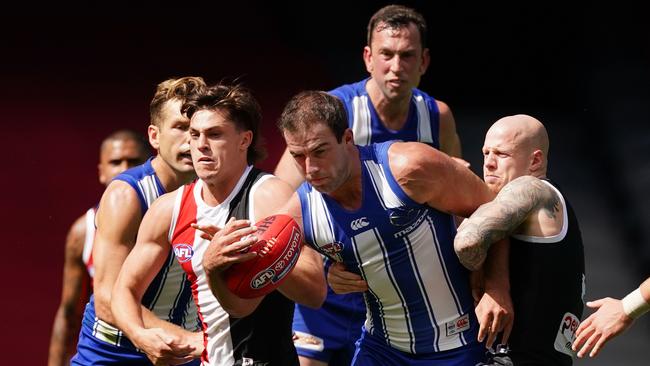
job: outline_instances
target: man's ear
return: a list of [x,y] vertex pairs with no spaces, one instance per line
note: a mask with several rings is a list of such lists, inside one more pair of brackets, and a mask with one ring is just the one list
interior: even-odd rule
[[152,147],[157,151],[158,151],[159,147],[159,136],[160,130],[159,132],[159,127],[154,125],[149,125],[148,130],[148,135],[149,141]]
[[253,133],[250,129],[241,133],[242,138],[240,142],[240,149],[243,150],[247,150],[251,146],[253,138]]
[[350,143],[354,144],[354,139],[352,130],[349,128],[347,128],[344,132],[343,136],[342,137],[342,142],[347,143],[345,144]]
[[367,70],[370,74],[373,71],[372,60],[371,61],[372,56],[372,52],[370,48],[370,46],[365,46],[363,50],[363,59]]
[[532,152],[532,157],[529,169],[531,173],[539,171],[543,168],[544,164],[544,155],[541,150],[536,150]]

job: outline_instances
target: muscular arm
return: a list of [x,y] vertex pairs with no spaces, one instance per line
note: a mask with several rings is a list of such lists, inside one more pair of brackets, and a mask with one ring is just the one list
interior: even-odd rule
[[136,192],[127,183],[120,181],[115,181],[110,184],[102,197],[96,217],[97,225],[96,237],[93,250],[93,257],[95,269],[94,286],[95,305],[96,315],[101,319],[111,324],[115,324],[110,306],[112,289],[124,261],[134,245],[141,218],[141,208]]
[[462,264],[470,270],[477,270],[483,262],[491,245],[496,242],[507,237],[520,227],[530,216],[542,209],[548,216],[556,216],[561,209],[559,198],[549,186],[537,178],[530,176],[522,176],[510,182],[502,189],[494,200],[484,204],[475,211],[471,216],[460,225],[454,243],[455,250]]
[[[108,187],[101,200],[96,218],[98,227],[93,248],[93,258],[95,270],[94,285],[95,306],[96,314],[99,318],[111,324],[116,324],[111,309],[111,294],[119,272],[126,258],[134,246],[142,216],[139,200],[135,191],[127,183],[120,181],[113,181]],[[142,307],[143,316],[146,327],[175,327],[174,325],[159,318],[149,310]]]
[[[303,244],[298,262],[283,284],[279,289],[286,296],[294,301],[313,308],[319,308],[325,300],[327,292],[327,287],[323,269],[322,256],[312,248]],[[289,215],[293,217],[302,229],[302,216],[298,194],[295,192],[283,210]]]
[[[141,306],[142,297],[153,279],[165,262],[169,253],[170,247],[168,236],[174,201],[175,193],[163,195],[155,201],[145,215],[139,229],[137,242],[126,258],[116,280],[112,293],[111,307],[116,325],[141,349],[156,359],[167,357],[182,357],[201,346],[196,342],[190,347],[191,342],[199,340],[196,335],[168,322],[160,320],[155,322],[147,321],[145,314],[149,311]],[[187,351],[179,351],[179,347]]]
[[440,113],[439,130],[440,150],[453,157],[462,158],[462,148],[460,139],[457,133],[455,120],[451,110],[446,103],[440,101],[436,101]]
[[49,352],[48,365],[52,366],[69,364],[74,344],[78,335],[82,316],[83,306],[88,300],[90,289],[90,279],[82,258],[86,230],[85,215],[76,220],[68,232],[65,248],[65,258],[63,276],[61,301],[54,320]]
[[491,200],[495,196],[477,176],[467,168],[455,162],[447,155],[425,144],[412,142],[408,143],[395,143],[390,147],[388,152],[390,169],[401,187],[410,198],[417,202],[426,204],[440,211],[464,217],[468,217],[473,212],[482,204]]
[[[389,150],[389,163],[394,176],[407,195],[417,202],[424,203],[441,211],[463,217],[467,217],[481,205],[493,199],[494,196],[483,182],[467,168],[455,162],[448,156],[424,144],[412,143],[394,143]],[[506,243],[491,253],[485,273],[485,288],[486,292],[479,302],[476,311],[480,324],[478,340],[482,341],[487,336],[486,344],[490,347],[498,332],[503,331],[506,338],[510,331],[513,319],[512,305],[509,294],[508,267],[508,247]]]

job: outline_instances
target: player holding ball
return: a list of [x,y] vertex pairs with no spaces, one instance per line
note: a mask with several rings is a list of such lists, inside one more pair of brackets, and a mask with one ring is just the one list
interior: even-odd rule
[[[299,365],[292,339],[291,327],[294,301],[318,308],[324,299],[326,288],[320,256],[307,246],[300,250],[301,243],[290,253],[280,250],[290,248],[296,239],[293,231],[281,238],[276,235],[284,230],[267,228],[265,233],[254,234],[258,228],[250,224],[276,213],[293,192],[283,181],[252,167],[261,156],[258,131],[261,118],[259,105],[249,91],[241,86],[218,84],[206,89],[185,104],[183,110],[190,119],[191,153],[194,166],[199,179],[159,198],[144,217],[135,247],[125,262],[113,292],[112,306],[118,325],[154,363],[178,363],[191,351],[189,345],[183,344],[162,329],[144,329],[139,309],[140,300],[157,269],[168,260],[178,260],[192,285],[193,297],[197,304],[206,343],[202,359],[204,365]],[[264,258],[280,259],[285,255],[288,261],[280,265],[273,261],[271,268],[296,265],[269,287],[280,286],[264,297],[241,298],[228,289],[226,278],[246,266],[246,260],[261,267],[267,265]],[[223,227],[214,237],[199,230],[210,226]],[[174,248],[175,258],[167,257],[169,245]]]

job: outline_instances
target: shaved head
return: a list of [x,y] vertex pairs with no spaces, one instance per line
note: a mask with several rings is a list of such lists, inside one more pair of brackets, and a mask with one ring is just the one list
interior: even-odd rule
[[543,124],[538,120],[531,116],[523,114],[519,114],[501,118],[492,125],[487,134],[494,133],[500,133],[512,137],[512,142],[518,146],[532,150],[541,150],[546,160],[549,147],[549,140],[547,132]]
[[549,141],[547,132],[543,124],[538,120],[528,115],[519,114],[501,118],[492,125],[486,135],[483,149],[484,159],[484,178],[489,187],[497,192],[510,181],[524,175],[530,175],[540,178],[545,178],[547,169],[547,158],[549,147]]

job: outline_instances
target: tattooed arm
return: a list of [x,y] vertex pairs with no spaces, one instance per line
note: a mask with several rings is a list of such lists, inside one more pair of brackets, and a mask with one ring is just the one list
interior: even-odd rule
[[470,270],[476,270],[480,268],[487,255],[488,250],[492,244],[510,235],[535,213],[542,211],[550,218],[555,218],[561,209],[560,199],[553,189],[536,177],[530,176],[523,176],[513,180],[503,187],[495,199],[479,207],[471,216],[460,225],[454,243],[455,250],[462,264]]

